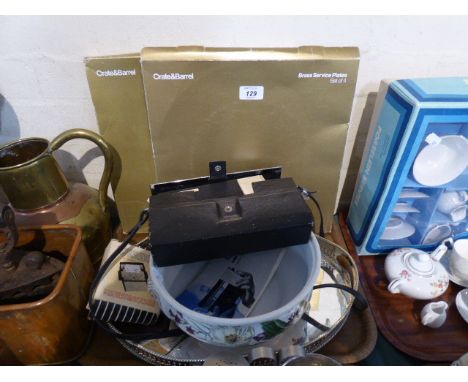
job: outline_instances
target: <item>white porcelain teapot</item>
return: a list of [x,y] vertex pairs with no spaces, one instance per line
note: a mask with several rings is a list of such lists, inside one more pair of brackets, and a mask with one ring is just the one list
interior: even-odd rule
[[448,273],[439,261],[448,249],[448,245],[453,243],[452,239],[446,240],[430,254],[418,249],[410,248],[401,248],[393,251],[386,257],[385,264],[385,270],[386,276],[389,281],[388,290],[395,294],[400,293],[412,298],[421,300],[432,299],[442,295],[448,287],[449,283]]

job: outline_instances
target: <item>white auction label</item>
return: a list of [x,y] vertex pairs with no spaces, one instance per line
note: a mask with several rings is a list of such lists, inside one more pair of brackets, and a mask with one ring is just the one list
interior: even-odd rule
[[264,87],[262,86],[240,86],[239,91],[239,99],[242,100],[262,100],[264,95]]

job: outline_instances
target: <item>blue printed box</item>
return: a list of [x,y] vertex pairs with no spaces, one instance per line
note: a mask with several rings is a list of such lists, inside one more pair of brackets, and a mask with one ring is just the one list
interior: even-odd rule
[[360,255],[367,255],[385,253],[399,247],[413,247],[430,250],[444,239],[452,235],[455,239],[468,236],[468,215],[467,211],[468,191],[468,78],[428,78],[382,82],[376,102],[369,133],[347,221],[349,229]]

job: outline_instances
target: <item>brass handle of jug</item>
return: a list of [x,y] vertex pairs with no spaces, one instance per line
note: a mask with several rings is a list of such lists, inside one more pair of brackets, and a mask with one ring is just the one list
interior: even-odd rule
[[49,148],[51,152],[56,150],[71,139],[86,139],[96,144],[102,151],[105,161],[104,168],[100,183],[98,192],[100,205],[104,212],[108,211],[107,191],[111,180],[113,162],[113,158],[111,150],[107,142],[98,134],[89,130],[83,129],[71,129],[60,134],[50,143]]

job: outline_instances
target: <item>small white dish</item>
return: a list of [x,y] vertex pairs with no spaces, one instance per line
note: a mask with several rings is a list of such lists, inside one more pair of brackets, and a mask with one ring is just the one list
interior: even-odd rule
[[468,323],[468,289],[463,289],[457,294],[456,299],[456,305],[459,312],[463,319]]
[[418,199],[427,198],[430,196],[420,191],[419,191],[411,189],[403,189],[399,197],[401,199]]
[[383,240],[397,240],[401,239],[406,238],[414,234],[416,230],[414,226],[404,221],[398,217],[391,217],[380,239]]
[[448,273],[449,280],[454,283],[463,287],[468,288],[468,280],[464,280],[462,279],[452,272],[450,265],[450,260],[451,252],[450,250],[447,254],[440,259],[440,262]]
[[397,202],[395,206],[393,212],[396,213],[421,213],[419,212],[421,211],[416,208],[407,203],[403,202]]
[[436,225],[429,229],[429,230],[424,237],[422,241],[422,244],[426,245],[427,244],[436,244],[447,238],[451,236],[452,232],[452,229],[450,225],[446,224],[442,224],[440,225]]
[[451,182],[464,172],[468,164],[468,141],[464,136],[458,135],[449,135],[440,137],[431,132],[426,138],[427,145],[420,152],[416,158],[413,167],[413,175],[417,182],[426,186],[439,186]]

